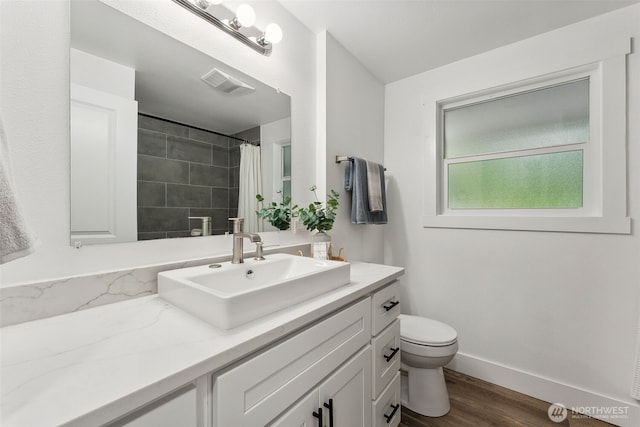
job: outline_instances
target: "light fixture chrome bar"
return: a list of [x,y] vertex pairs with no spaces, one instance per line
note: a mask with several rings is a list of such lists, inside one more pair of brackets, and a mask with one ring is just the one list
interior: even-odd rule
[[234,28],[226,24],[214,16],[199,8],[188,0],[172,0],[176,3],[187,9],[196,15],[213,25],[230,35],[239,41],[250,47],[259,53],[265,56],[270,56],[272,51],[272,45],[269,43],[263,45],[254,41]]

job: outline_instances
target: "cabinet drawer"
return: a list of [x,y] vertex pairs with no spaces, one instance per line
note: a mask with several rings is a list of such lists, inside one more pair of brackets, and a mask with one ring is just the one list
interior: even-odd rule
[[401,375],[398,371],[391,382],[383,392],[378,399],[373,402],[372,417],[373,415],[373,427],[396,427],[399,425],[401,418]]
[[373,375],[373,396],[377,397],[393,378],[400,368],[400,320],[396,319],[379,335],[372,339],[373,355],[372,373]]
[[274,418],[315,386],[358,350],[369,342],[371,331],[371,302],[368,298],[343,310],[215,378],[213,387],[214,425],[218,427],[263,425]]
[[377,292],[373,295],[372,304],[372,334],[375,335],[379,334],[385,327],[395,320],[400,313],[400,289],[399,282],[395,281],[393,283]]

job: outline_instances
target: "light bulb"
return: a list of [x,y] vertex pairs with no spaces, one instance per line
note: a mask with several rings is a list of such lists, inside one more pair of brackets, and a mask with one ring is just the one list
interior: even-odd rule
[[282,40],[283,34],[281,27],[275,23],[268,24],[264,33],[264,40],[266,43],[277,44]]
[[245,27],[249,27],[253,25],[255,21],[256,17],[255,13],[253,9],[250,5],[246,4],[242,4],[237,7],[236,13],[236,17],[237,21],[241,26]]

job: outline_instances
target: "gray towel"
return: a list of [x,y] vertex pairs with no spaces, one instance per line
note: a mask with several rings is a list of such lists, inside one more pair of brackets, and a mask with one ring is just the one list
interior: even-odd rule
[[20,214],[19,208],[16,202],[15,194],[8,157],[8,146],[1,119],[0,120],[0,265],[18,258],[25,256],[33,252],[35,244],[35,240],[27,228]]
[[382,187],[384,183],[380,181],[380,171],[385,169],[377,163],[366,160],[367,174],[368,193],[369,209],[370,212],[379,212],[384,210],[382,199]]
[[352,161],[348,163],[345,175],[345,190],[352,192],[352,198],[351,221],[354,224],[387,224],[386,199],[384,169],[380,164],[379,167],[380,187],[382,204],[382,211],[375,212],[371,212],[369,208],[368,186],[367,175],[367,161],[353,156]]

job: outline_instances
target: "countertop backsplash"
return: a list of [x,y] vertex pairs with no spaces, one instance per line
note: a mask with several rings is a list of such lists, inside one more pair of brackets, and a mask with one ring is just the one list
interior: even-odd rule
[[[6,326],[78,311],[106,304],[157,293],[157,273],[164,271],[216,262],[231,260],[231,254],[222,256],[149,266],[125,270],[85,275],[18,285],[0,289],[0,327]],[[309,250],[309,244],[294,244],[265,248],[265,254],[279,252],[297,254],[300,249],[307,255]]]

